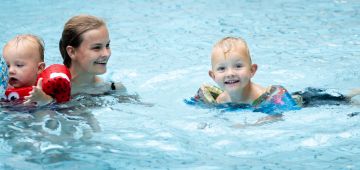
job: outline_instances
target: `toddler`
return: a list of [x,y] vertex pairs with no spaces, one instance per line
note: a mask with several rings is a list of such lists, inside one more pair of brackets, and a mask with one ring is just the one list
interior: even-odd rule
[[27,34],[23,35],[19,35],[7,42],[3,49],[3,53],[2,54],[7,64],[8,68],[9,77],[8,84],[8,88],[19,88],[35,86],[30,93],[30,95],[25,97],[25,104],[35,102],[41,104],[48,103],[52,101],[52,97],[44,93],[41,89],[41,78],[38,82],[38,85],[35,87],[37,80],[38,75],[43,71],[45,67],[44,58],[44,48],[43,41],[38,37],[34,35]]
[[351,98],[357,94],[353,93],[351,96],[346,96],[339,93],[335,94],[336,95],[328,93],[325,89],[308,88],[304,91],[295,92],[292,96],[285,88],[279,85],[273,85],[265,88],[251,81],[257,70],[257,65],[252,63],[248,47],[245,41],[241,38],[227,37],[221,40],[214,45],[211,56],[211,63],[212,67],[208,75],[215,81],[220,88],[209,85],[202,85],[194,98],[197,101],[202,101],[206,103],[212,103],[225,104],[223,103],[239,104],[248,106],[244,108],[251,108],[255,111],[258,111],[270,114],[277,114],[284,111],[300,109],[300,107],[324,104],[338,104],[349,103]]

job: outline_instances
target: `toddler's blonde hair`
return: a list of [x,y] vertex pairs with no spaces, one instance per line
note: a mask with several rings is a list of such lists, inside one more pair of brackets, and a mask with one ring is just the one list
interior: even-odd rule
[[11,44],[14,44],[16,46],[22,45],[26,42],[31,44],[36,45],[36,47],[40,55],[40,59],[43,63],[44,59],[44,52],[45,50],[44,45],[44,41],[39,37],[35,35],[29,34],[20,34],[22,35],[18,35],[9,41],[4,47],[5,48]]
[[247,56],[250,60],[250,64],[251,63],[251,59],[249,50],[247,44],[245,40],[239,37],[226,37],[222,39],[215,44],[212,51],[211,58],[215,57],[217,51],[222,51],[224,57],[227,57],[231,51],[233,51],[238,48],[241,47],[245,48],[246,51],[245,52]]

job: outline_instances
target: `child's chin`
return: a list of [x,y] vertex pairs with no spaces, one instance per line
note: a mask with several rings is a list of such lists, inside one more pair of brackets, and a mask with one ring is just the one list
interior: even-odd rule
[[16,83],[12,82],[14,83],[9,83],[8,87],[18,88],[24,86],[22,84],[15,82]]
[[233,84],[225,84],[224,87],[225,89],[234,90],[238,90],[240,88],[240,84],[239,83],[235,83]]
[[26,86],[18,85],[14,85],[12,86],[8,86],[14,88],[19,88],[24,87]]
[[239,91],[240,88],[238,87],[228,87],[224,89],[226,90],[226,91],[230,93]]

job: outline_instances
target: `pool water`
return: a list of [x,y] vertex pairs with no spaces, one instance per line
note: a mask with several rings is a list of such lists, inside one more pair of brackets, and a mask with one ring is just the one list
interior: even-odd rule
[[57,46],[64,24],[71,16],[84,13],[99,16],[107,22],[110,33],[112,53],[104,79],[122,82],[127,87],[129,95],[139,95],[140,102],[128,96],[111,95],[94,97],[84,96],[62,106],[40,108],[2,107],[0,115],[0,169],[197,169],[201,170],[244,169],[360,169],[360,120],[359,107],[348,105],[315,107],[286,112],[280,120],[257,126],[250,125],[267,115],[239,109],[231,111],[187,105],[182,100],[192,97],[203,82],[213,83],[208,74],[210,63],[210,52],[214,43],[225,36],[242,36],[248,43],[253,60],[259,67],[253,81],[263,86],[281,84],[290,91],[301,90],[309,86],[333,89],[345,93],[360,85],[360,1],[354,0],[302,0],[284,1],[247,0],[239,1],[226,0],[170,1],[161,0],[87,1],[6,0],[1,3],[0,20],[2,24],[0,38],[1,47],[16,34],[31,33],[41,36],[45,42],[45,58],[47,65],[63,62]]

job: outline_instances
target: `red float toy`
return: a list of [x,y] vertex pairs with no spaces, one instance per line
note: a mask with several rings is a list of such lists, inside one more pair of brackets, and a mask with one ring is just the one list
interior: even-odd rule
[[[39,80],[39,78],[43,78],[42,83],[42,90],[47,94],[54,98],[58,103],[65,102],[70,100],[71,90],[71,76],[70,72],[67,67],[61,64],[53,64],[46,68],[38,77]],[[5,93],[7,100],[24,100],[24,97],[29,95],[33,88],[31,87],[23,87],[21,88],[8,88]]]

